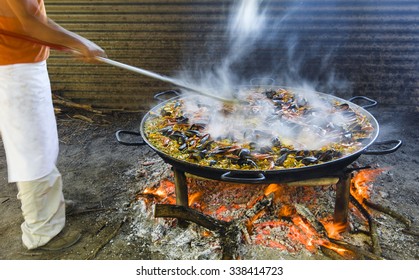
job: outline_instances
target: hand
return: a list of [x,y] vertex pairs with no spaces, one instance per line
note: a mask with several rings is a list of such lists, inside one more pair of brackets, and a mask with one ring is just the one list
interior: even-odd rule
[[107,57],[107,56],[104,50],[100,47],[91,41],[87,39],[84,38],[82,39],[80,49],[75,52],[75,55],[80,58],[84,61],[89,63],[93,63],[98,62],[95,57]]

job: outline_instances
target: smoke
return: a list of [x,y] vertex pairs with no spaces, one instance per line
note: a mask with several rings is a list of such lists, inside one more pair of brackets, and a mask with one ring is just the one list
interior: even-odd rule
[[[208,34],[208,39],[205,44],[206,48],[200,56],[188,57],[189,63],[185,63],[184,69],[176,76],[181,80],[207,89],[214,94],[226,97],[231,97],[235,89],[243,85],[249,84],[252,78],[272,78],[276,84],[292,87],[302,87],[331,93],[335,91],[350,91],[350,85],[340,74],[335,71],[336,62],[334,61],[340,46],[343,42],[333,39],[329,33],[322,28],[310,29],[311,26],[318,25],[313,14],[317,11],[312,2],[307,1],[247,0],[245,1],[235,1],[231,4],[225,23],[224,40],[210,38],[212,34]],[[221,35],[217,30],[217,36]]]
[[[327,112],[331,110],[331,105],[319,100],[316,89],[326,89],[330,90],[348,88],[348,83],[334,71],[333,59],[339,46],[340,42],[321,43],[327,42],[327,38],[317,42],[316,35],[324,37],[328,34],[313,34],[302,28],[301,21],[310,27],[310,3],[306,1],[279,1],[247,0],[234,2],[230,10],[225,31],[225,43],[222,48],[210,45],[207,54],[211,54],[205,61],[200,56],[194,66],[186,66],[184,70],[178,74],[178,79],[205,89],[212,94],[227,98],[246,99],[248,92],[239,90],[242,85],[248,85],[253,78],[257,78],[258,83],[267,83],[271,79],[276,84],[300,89],[299,94],[319,111]],[[197,100],[206,103],[213,112],[211,118],[209,127],[212,137],[225,137],[237,131],[232,137],[240,141],[247,141],[245,131],[275,131],[285,141],[295,142],[297,136],[302,147],[317,149],[331,140],[319,136],[319,132],[312,129],[304,129],[296,131],[295,126],[278,120],[272,120],[271,116],[276,114],[274,105],[262,99],[251,107],[244,107],[227,114],[214,114],[221,110],[219,102],[205,98],[199,98],[188,101],[187,106],[192,111],[199,108],[193,103]],[[324,117],[312,115],[312,124],[316,126],[325,122]],[[260,118],[249,121],[249,110],[257,110]],[[334,116],[329,118],[341,124],[342,116]],[[259,146],[265,145],[266,138],[259,137]]]

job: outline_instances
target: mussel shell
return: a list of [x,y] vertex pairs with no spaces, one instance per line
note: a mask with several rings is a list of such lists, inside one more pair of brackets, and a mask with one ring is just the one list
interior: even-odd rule
[[315,157],[305,157],[300,161],[305,165],[315,164],[318,163],[318,159]]

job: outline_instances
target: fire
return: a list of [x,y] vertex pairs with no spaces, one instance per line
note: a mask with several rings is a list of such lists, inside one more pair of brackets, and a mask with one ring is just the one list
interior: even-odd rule
[[326,231],[329,238],[338,239],[342,239],[341,233],[345,232],[347,227],[347,224],[341,223],[336,223],[334,222],[332,217],[330,217],[320,221],[323,225]]
[[290,205],[283,205],[280,209],[278,213],[278,216],[281,217],[289,217],[295,214],[296,211],[294,207]]
[[197,193],[190,194],[188,197],[188,205],[191,206],[195,203],[197,203],[199,201],[203,194],[202,192],[195,192]]
[[264,192],[264,195],[267,196],[272,193],[274,193],[275,197],[276,198],[280,197],[280,196],[283,191],[283,187],[281,185],[277,184],[271,184],[267,186]]
[[[304,248],[314,254],[321,248],[329,248],[347,259],[354,256],[352,252],[330,241],[333,239],[342,241],[341,233],[346,232],[347,224],[335,223],[331,215],[325,217],[321,214],[318,219],[325,230],[319,230],[318,225],[312,224],[310,218],[296,208],[297,203],[307,205],[308,212],[313,211],[312,216],[316,218],[318,212],[316,204],[319,198],[318,194],[330,188],[330,186],[309,187],[274,184],[248,187],[242,184],[230,184],[222,182],[193,179],[189,183],[189,207],[196,209],[204,214],[220,220],[231,222],[243,216],[263,199],[273,196],[270,206],[249,215],[244,224],[250,237],[247,241],[257,245],[265,246],[288,252],[295,252]],[[351,182],[350,192],[361,204],[365,198],[369,200],[372,183],[385,169],[381,168],[372,170],[363,170],[356,173]],[[152,198],[153,203],[176,204],[175,185],[170,179],[165,179],[157,186],[146,188],[139,197],[149,200]],[[211,231],[202,231],[201,236],[211,236]]]
[[341,247],[326,240],[322,240],[324,241],[320,244],[323,246],[334,251],[340,255],[348,259],[352,259],[355,257],[353,252]]
[[143,196],[151,196],[153,197],[161,203],[174,204],[176,203],[176,199],[174,194],[175,192],[175,187],[174,183],[169,180],[162,180],[157,188],[155,187],[149,187],[145,189],[144,190],[140,195]]
[[372,186],[372,184],[371,184],[378,176],[379,175],[387,169],[381,168],[376,168],[378,169],[374,169],[362,170],[356,173],[356,174],[352,180],[352,184],[350,190],[352,195],[356,200],[362,204],[363,204],[364,199],[369,199]]

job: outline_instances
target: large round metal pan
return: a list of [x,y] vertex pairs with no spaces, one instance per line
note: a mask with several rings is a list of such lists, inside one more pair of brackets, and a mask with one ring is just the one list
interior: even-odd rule
[[[365,99],[371,102],[370,107],[377,103],[369,98],[358,96],[348,100],[324,93],[316,92],[315,94],[331,103],[337,102],[341,104],[345,103],[349,105],[351,109],[357,112],[366,118],[370,123],[373,128],[371,136],[363,142],[363,146],[355,152],[334,160],[326,162],[302,167],[271,170],[260,170],[256,169],[248,170],[232,170],[201,165],[176,158],[156,148],[148,139],[148,133],[145,128],[145,124],[148,119],[153,116],[158,115],[162,107],[174,100],[188,98],[188,96],[176,96],[160,103],[145,114],[140,125],[140,133],[126,131],[122,130],[117,132],[117,138],[120,143],[127,145],[139,145],[146,144],[150,147],[167,163],[179,170],[198,176],[206,178],[224,181],[247,183],[264,183],[293,181],[325,177],[334,175],[341,172],[363,154],[385,154],[393,152],[399,148],[401,144],[401,140],[394,140],[388,141],[383,144],[395,144],[395,147],[385,150],[373,151],[367,150],[376,140],[379,134],[379,125],[376,119],[366,110],[362,107],[352,102],[354,99]],[[121,134],[125,133],[141,135],[143,141],[127,143],[121,139]],[[291,89],[283,87],[270,85],[269,88],[280,88]],[[159,93],[160,96],[165,93]],[[261,86],[254,86],[260,88]]]

